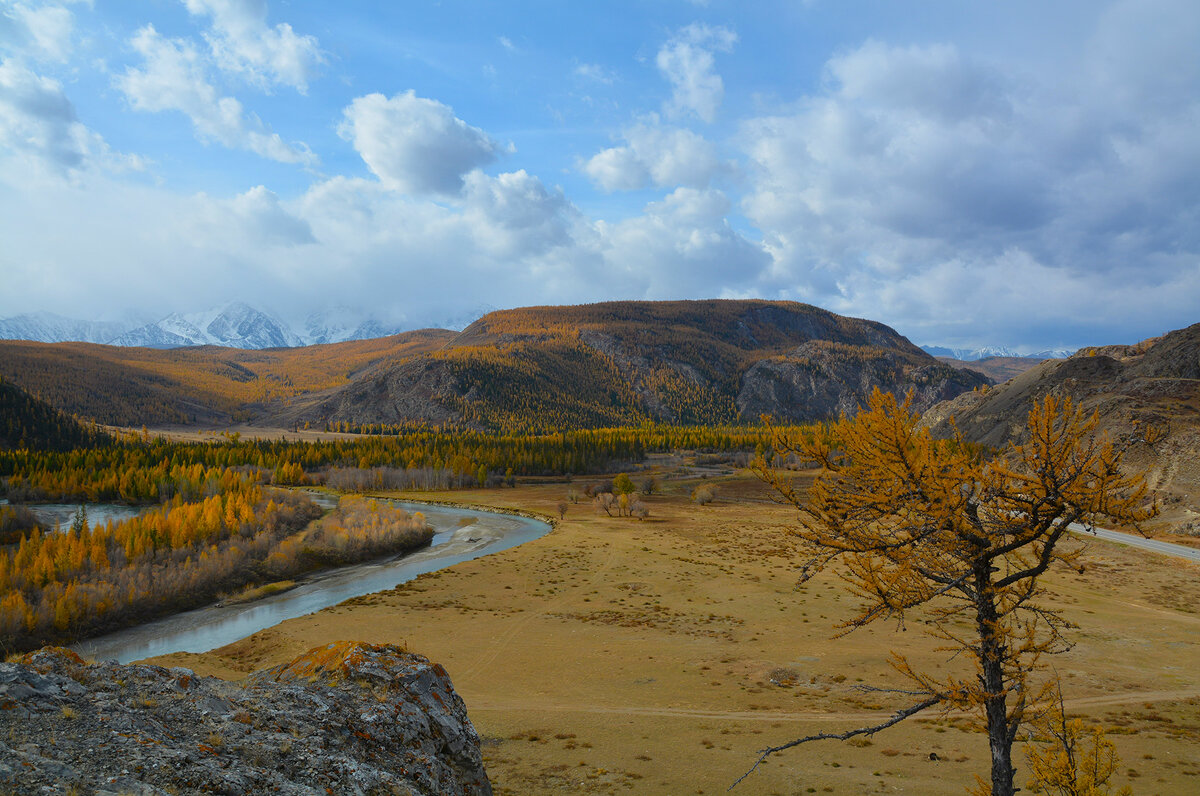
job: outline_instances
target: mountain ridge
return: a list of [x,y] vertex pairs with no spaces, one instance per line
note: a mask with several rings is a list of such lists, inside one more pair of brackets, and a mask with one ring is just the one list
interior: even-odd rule
[[961,394],[926,411],[921,421],[939,436],[951,436],[957,429],[967,440],[995,447],[1024,441],[1026,417],[1034,402],[1049,396],[1069,398],[1085,412],[1097,414],[1099,432],[1111,441],[1127,448],[1126,463],[1132,469],[1146,473],[1149,486],[1165,495],[1167,514],[1183,525],[1200,522],[1200,323],[1130,345],[1113,345],[1084,348],[1066,360],[1047,360],[988,390]]
[[[807,304],[763,300],[706,300],[665,302],[607,302],[568,306],[538,306],[493,312],[474,322],[442,348],[402,362],[382,363],[340,388],[300,399],[274,416],[277,422],[457,423],[483,429],[530,431],[559,428],[647,423],[702,424],[756,422],[762,413],[787,422],[804,422],[855,410],[875,386],[904,392],[917,388],[922,406],[989,383],[987,377],[941,364],[880,322],[845,317]],[[859,362],[852,379],[838,364],[844,359]],[[835,351],[821,341],[846,347]],[[756,367],[769,358],[773,365]]]
[[[386,322],[373,315],[345,305],[327,307],[311,313],[298,323],[292,324],[269,312],[240,301],[232,301],[196,312],[174,312],[154,320],[131,316],[115,321],[83,321],[45,312],[29,313],[0,319],[0,340],[24,340],[42,342],[84,342],[125,347],[146,347],[164,349],[211,345],[246,350],[307,346],[387,337],[417,329],[412,325]],[[451,330],[461,329],[495,308],[481,305],[448,318],[434,326]]]
[[611,302],[561,307],[534,307],[491,312],[461,331],[424,330],[376,340],[258,351],[208,347],[161,350],[81,344],[0,343],[0,372],[65,411],[116,425],[187,425],[244,422],[276,427],[382,424],[452,424],[481,430],[526,432],[651,423],[698,425],[756,422],[763,413],[789,423],[823,419],[860,406],[874,387],[902,392],[916,390],[921,407],[989,383],[985,376],[939,363],[894,330],[876,321],[844,317],[811,305],[755,300],[715,300],[680,302]]
[[935,357],[953,359],[966,362],[970,362],[993,358],[1019,358],[1040,360],[1047,359],[1058,359],[1067,358],[1075,352],[1069,349],[1055,348],[1036,351],[1028,353],[1021,353],[1011,348],[1004,346],[985,346],[977,348],[955,348],[932,345],[921,345],[921,349]]

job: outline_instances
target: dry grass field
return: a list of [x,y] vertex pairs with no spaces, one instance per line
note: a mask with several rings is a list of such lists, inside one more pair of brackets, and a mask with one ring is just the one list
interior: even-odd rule
[[[794,513],[769,501],[760,484],[747,476],[713,476],[718,500],[701,508],[687,498],[697,480],[664,482],[664,493],[645,498],[652,514],[645,520],[594,515],[590,504],[572,504],[553,532],[539,540],[288,622],[211,653],[174,655],[155,661],[230,678],[286,660],[318,644],[344,639],[402,643],[447,667],[484,742],[485,762],[498,794],[600,793],[720,794],[754,762],[756,750],[807,733],[847,729],[881,717],[894,702],[855,689],[859,684],[900,685],[886,665],[888,649],[902,649],[932,669],[962,668],[965,663],[935,649],[916,623],[833,638],[836,618],[849,614],[853,598],[830,576],[797,590],[787,527]],[[1200,785],[1200,570],[1183,562],[1096,541],[1087,571],[1051,577],[1052,600],[1078,624],[1075,649],[1054,659],[1070,708],[1109,725],[1122,759],[1120,779],[1140,794],[1195,794]],[[733,792],[745,794],[866,793],[959,794],[989,767],[986,739],[965,716],[929,714],[857,743],[820,742],[773,757]],[[554,517],[566,484],[530,484],[511,489],[415,496],[536,511]]]

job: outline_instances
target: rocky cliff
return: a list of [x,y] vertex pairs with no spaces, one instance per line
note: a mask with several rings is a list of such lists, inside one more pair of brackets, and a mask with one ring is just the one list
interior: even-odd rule
[[1071,398],[1074,404],[1098,415],[1100,433],[1126,448],[1126,465],[1146,475],[1149,486],[1157,492],[1164,511],[1164,523],[1186,532],[1200,532],[1200,323],[1134,344],[1085,348],[1065,360],[1048,360],[992,389],[964,393],[927,411],[921,420],[938,436],[953,434],[951,423],[969,440],[997,447],[1026,439],[1026,419],[1032,404],[1048,395]]
[[67,650],[48,648],[0,666],[0,791],[13,794],[82,793],[116,794],[249,793],[318,794],[491,794],[491,788],[482,764],[478,738],[444,668],[395,647],[341,642],[314,649],[288,664],[260,672],[237,684],[195,676],[190,670],[143,665],[89,664]]
[[875,387],[903,395],[912,390],[918,409],[990,383],[986,376],[940,363],[883,323],[839,315],[801,303],[753,300],[611,302],[571,307],[533,307],[489,313],[438,350],[363,371],[346,385],[294,401],[272,418],[277,425],[339,421],[361,423],[413,421],[456,424],[494,431],[543,432],[568,428],[637,425],[650,422],[692,425],[756,422],[763,413],[788,422],[819,420],[857,411]]

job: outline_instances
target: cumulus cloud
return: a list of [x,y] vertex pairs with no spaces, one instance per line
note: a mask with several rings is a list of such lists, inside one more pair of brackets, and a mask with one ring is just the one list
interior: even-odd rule
[[642,215],[613,224],[599,224],[605,257],[612,269],[636,288],[636,294],[648,298],[664,299],[685,296],[710,296],[722,293],[732,286],[757,283],[760,272],[770,266],[770,258],[760,245],[747,239],[731,227],[726,216],[731,207],[728,198],[718,190],[680,187],[660,201],[649,203]]
[[682,29],[659,49],[656,59],[657,67],[672,85],[673,96],[665,107],[668,114],[674,116],[693,114],[706,122],[713,122],[724,95],[724,85],[721,76],[715,72],[714,52],[731,52],[737,41],[737,35],[727,28],[694,23]]
[[661,126],[654,120],[636,125],[625,133],[626,145],[602,150],[583,165],[583,171],[605,191],[640,189],[649,184],[660,187],[704,187],[723,166],[718,158],[716,145],[688,129]]
[[276,133],[271,132],[257,116],[247,112],[236,98],[221,95],[207,77],[204,57],[192,43],[182,39],[164,37],[150,24],[139,30],[129,43],[144,58],[142,68],[130,67],[114,81],[135,109],[151,112],[180,111],[190,118],[198,137],[204,141],[216,141],[228,147],[248,150],[268,159],[286,163],[314,164],[315,158],[304,144],[286,142]]
[[357,98],[344,110],[338,133],[353,145],[371,171],[387,188],[416,195],[432,194],[455,195],[463,188],[463,175],[494,160],[505,149],[479,128],[470,125],[455,116],[451,108],[435,100],[418,97],[411,90],[389,98],[377,93]]
[[264,243],[288,246],[317,243],[309,223],[285,209],[277,195],[263,186],[259,185],[234,198],[229,207],[231,214],[242,221],[247,231]]
[[570,242],[569,228],[578,213],[559,190],[551,191],[538,179],[522,170],[491,177],[477,170],[466,175],[464,191],[465,200],[464,215],[481,247],[497,255],[539,255],[556,246],[563,246]]
[[211,17],[213,27],[205,36],[216,64],[224,71],[238,73],[252,84],[264,89],[276,84],[287,85],[305,94],[310,79],[325,60],[316,38],[309,35],[298,35],[287,22],[268,27],[266,0],[185,0],[186,9],[193,15]]
[[[1127,87],[1145,85],[1139,54],[1153,37],[1136,35],[1123,45],[1111,26],[1102,26],[1102,56],[1078,72],[1057,74],[1052,85],[970,57],[951,46],[901,47],[870,41],[827,62],[825,91],[799,100],[789,112],[745,121],[739,134],[753,180],[741,208],[762,233],[774,261],[761,286],[857,315],[885,318],[926,332],[924,340],[966,344],[1028,340],[1033,318],[1052,315],[1065,326],[1065,311],[1038,308],[1039,295],[1070,295],[1091,306],[1114,306],[1119,292],[1098,284],[1127,284],[1147,293],[1167,287],[1200,262],[1200,201],[1194,186],[1200,183],[1200,83],[1194,75],[1170,90],[1170,104]],[[1164,37],[1179,44],[1167,61],[1192,64],[1200,24],[1189,35]],[[1180,21],[1164,13],[1151,28],[1172,30]],[[1138,25],[1146,26],[1146,5],[1138,4]],[[963,322],[965,318],[978,337],[966,340]],[[1129,102],[1112,103],[1125,85]],[[980,328],[989,328],[992,340],[979,340]]]
[[11,60],[0,61],[0,146],[31,157],[37,162],[60,174],[95,167],[117,170],[141,168],[141,160],[112,152],[101,136],[88,128],[78,120],[74,106],[57,81],[37,74],[26,67]]

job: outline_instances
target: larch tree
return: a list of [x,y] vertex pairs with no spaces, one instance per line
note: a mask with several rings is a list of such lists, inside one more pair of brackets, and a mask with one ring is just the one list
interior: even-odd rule
[[1057,690],[1057,679],[1044,667],[1044,655],[1068,650],[1070,622],[1040,601],[1042,576],[1055,564],[1078,568],[1085,543],[1069,534],[1073,523],[1089,526],[1102,520],[1131,525],[1154,515],[1143,479],[1122,474],[1121,451],[1097,436],[1096,422],[1065,399],[1048,398],[1034,406],[1027,420],[1027,441],[990,458],[962,439],[936,440],[919,423],[909,404],[876,390],[865,409],[800,438],[776,433],[773,448],[823,466],[804,500],[785,478],[760,459],[756,469],[782,499],[798,508],[800,523],[792,529],[802,556],[801,583],[832,566],[861,600],[859,611],[840,625],[844,633],[883,620],[903,621],[911,614],[919,614],[921,628],[973,663],[974,672],[949,675],[918,670],[902,652],[892,652],[889,663],[905,682],[903,689],[880,689],[908,696],[910,703],[879,723],[839,733],[819,733],[765,749],[751,771],[769,755],[812,741],[873,734],[929,709],[960,710],[981,715],[990,746],[990,787],[981,781],[981,793],[1002,796],[1015,794],[1012,749],[1021,728]]

